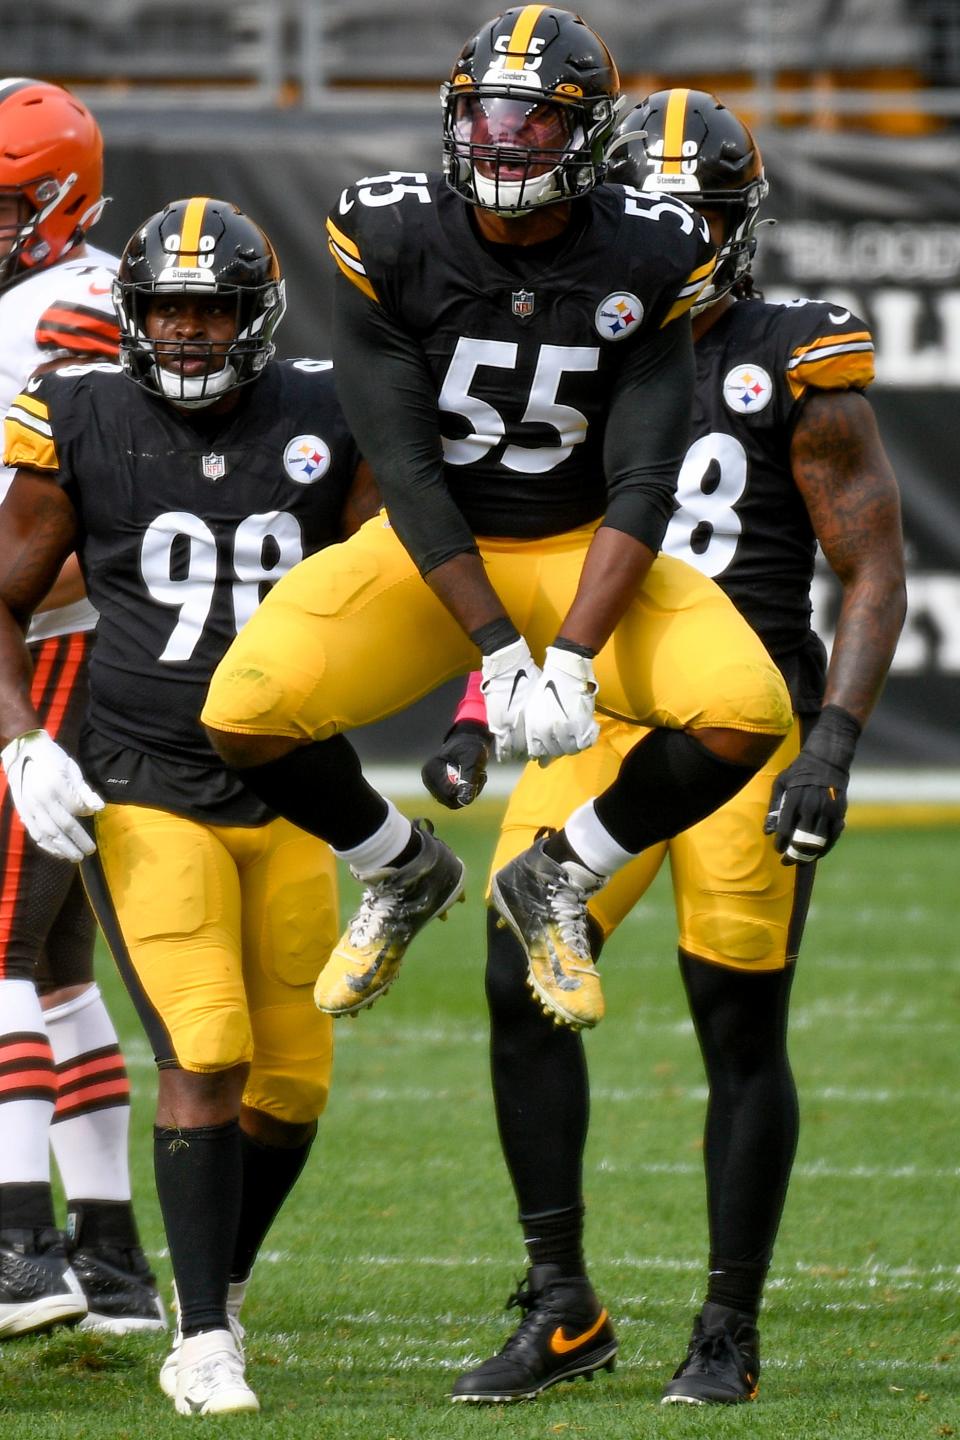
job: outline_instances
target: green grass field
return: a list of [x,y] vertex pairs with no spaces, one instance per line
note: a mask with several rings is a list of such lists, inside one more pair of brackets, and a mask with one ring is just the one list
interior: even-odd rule
[[[456,1373],[498,1347],[518,1316],[502,1307],[524,1265],[512,1196],[500,1161],[488,1088],[482,975],[483,881],[499,806],[437,821],[469,863],[469,902],[419,939],[391,996],[354,1021],[340,1021],[334,1091],[312,1161],[258,1264],[247,1307],[249,1374],[263,1407],[260,1417],[181,1420],[155,1384],[164,1341],[57,1334],[0,1349],[0,1430],[5,1440],[172,1436],[192,1427],[218,1435],[376,1440],[574,1440],[630,1440],[642,1436],[930,1437],[960,1435],[960,1223],[957,1103],[960,949],[955,922],[958,830],[853,827],[822,870],[794,997],[792,1052],[804,1112],[801,1145],[762,1319],[764,1369],[759,1403],[730,1410],[658,1406],[660,1388],[681,1358],[703,1283],[705,1232],[700,1146],[704,1081],[676,970],[672,906],[664,877],[604,954],[608,1018],[588,1039],[595,1111],[587,1162],[588,1248],[593,1278],[616,1320],[622,1348],[616,1374],[551,1390],[537,1404],[475,1409],[451,1406],[446,1397]],[[168,1294],[169,1272],[152,1184],[150,1145],[153,1072],[135,1020],[105,957],[99,975],[123,1030],[135,1091],[134,1166],[143,1237]]]

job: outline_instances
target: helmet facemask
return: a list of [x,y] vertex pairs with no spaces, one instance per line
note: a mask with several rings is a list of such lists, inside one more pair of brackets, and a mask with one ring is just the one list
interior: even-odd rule
[[[276,350],[272,337],[285,311],[285,288],[276,254],[265,233],[231,203],[202,196],[174,202],[144,222],[124,249],[112,291],[120,329],[119,357],[123,370],[134,382],[184,408],[202,408],[258,378]],[[209,302],[200,316],[189,317],[177,312],[149,323],[150,307],[180,296]]]
[[[129,377],[184,409],[208,407],[229,392],[256,379],[276,350],[271,337],[285,310],[284,285],[282,278],[256,288],[220,284],[197,290],[187,284],[145,286],[114,281],[113,296],[120,324],[120,364]],[[215,295],[218,302],[232,305],[235,317],[235,337],[227,342],[204,339],[151,339],[147,334],[146,319],[149,306],[165,294]]]
[[519,216],[541,206],[561,202],[587,193],[602,179],[604,171],[603,152],[620,104],[606,96],[563,100],[542,92],[505,86],[486,85],[458,87],[453,84],[443,87],[445,175],[449,184],[467,201],[505,216]]

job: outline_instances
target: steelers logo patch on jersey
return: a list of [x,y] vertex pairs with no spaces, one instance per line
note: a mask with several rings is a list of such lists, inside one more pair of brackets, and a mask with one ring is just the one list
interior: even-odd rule
[[605,297],[598,306],[595,315],[595,327],[602,338],[615,341],[623,339],[641,324],[644,313],[643,304],[636,295],[630,292],[614,292]]
[[283,455],[283,462],[285,470],[290,479],[299,484],[306,485],[314,483],[325,475],[331,463],[331,452],[325,442],[316,435],[306,434],[297,436],[288,442]]
[[728,408],[738,414],[750,414],[758,412],[768,406],[773,394],[773,386],[769,373],[759,365],[737,365],[727,373],[723,383],[723,397]]

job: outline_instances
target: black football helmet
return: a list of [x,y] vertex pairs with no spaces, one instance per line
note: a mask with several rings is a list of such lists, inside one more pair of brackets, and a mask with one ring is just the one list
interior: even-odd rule
[[618,127],[607,151],[608,179],[643,190],[676,196],[698,210],[719,209],[725,214],[725,231],[712,279],[692,308],[696,314],[726,294],[749,268],[756,248],[755,229],[759,219],[759,208],[768,191],[760,151],[748,127],[711,93],[681,87],[654,92],[633,109]]
[[[145,221],[129,240],[121,256],[112,294],[120,325],[120,362],[126,374],[137,383],[185,408],[201,408],[257,378],[275,351],[272,336],[285,311],[284,284],[277,255],[267,235],[232,203],[203,196],[174,201]],[[188,293],[225,300],[235,305],[236,335],[225,353],[207,341],[182,341],[183,355],[211,362],[203,374],[190,376],[164,367],[158,360],[155,342],[146,337],[144,321],[147,306],[156,295]]]
[[449,83],[442,85],[444,173],[448,184],[467,201],[506,216],[522,215],[536,207],[583,196],[604,178],[604,150],[623,102],[616,65],[602,40],[575,13],[535,4],[510,9],[486,24],[465,46],[454,65]]

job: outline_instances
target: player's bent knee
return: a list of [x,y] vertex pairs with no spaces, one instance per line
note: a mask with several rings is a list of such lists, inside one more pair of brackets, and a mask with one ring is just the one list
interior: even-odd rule
[[245,1009],[240,1006],[223,1005],[212,1009],[206,1014],[191,1016],[189,1026],[180,1027],[172,1036],[178,1065],[185,1071],[202,1074],[226,1071],[250,1062],[253,1054],[253,1042],[249,1019]]
[[255,1039],[254,1057],[243,1098],[243,1104],[289,1124],[300,1125],[315,1121],[325,1110],[329,1094],[333,1055],[333,1023],[330,1017],[318,1012],[312,1001],[312,987],[308,987],[304,1003],[271,1006],[258,1011],[252,1016]]
[[730,969],[749,971],[766,971],[783,969],[786,962],[786,930],[763,920],[735,914],[713,911],[705,914],[691,915],[684,929],[681,948],[695,958]]

